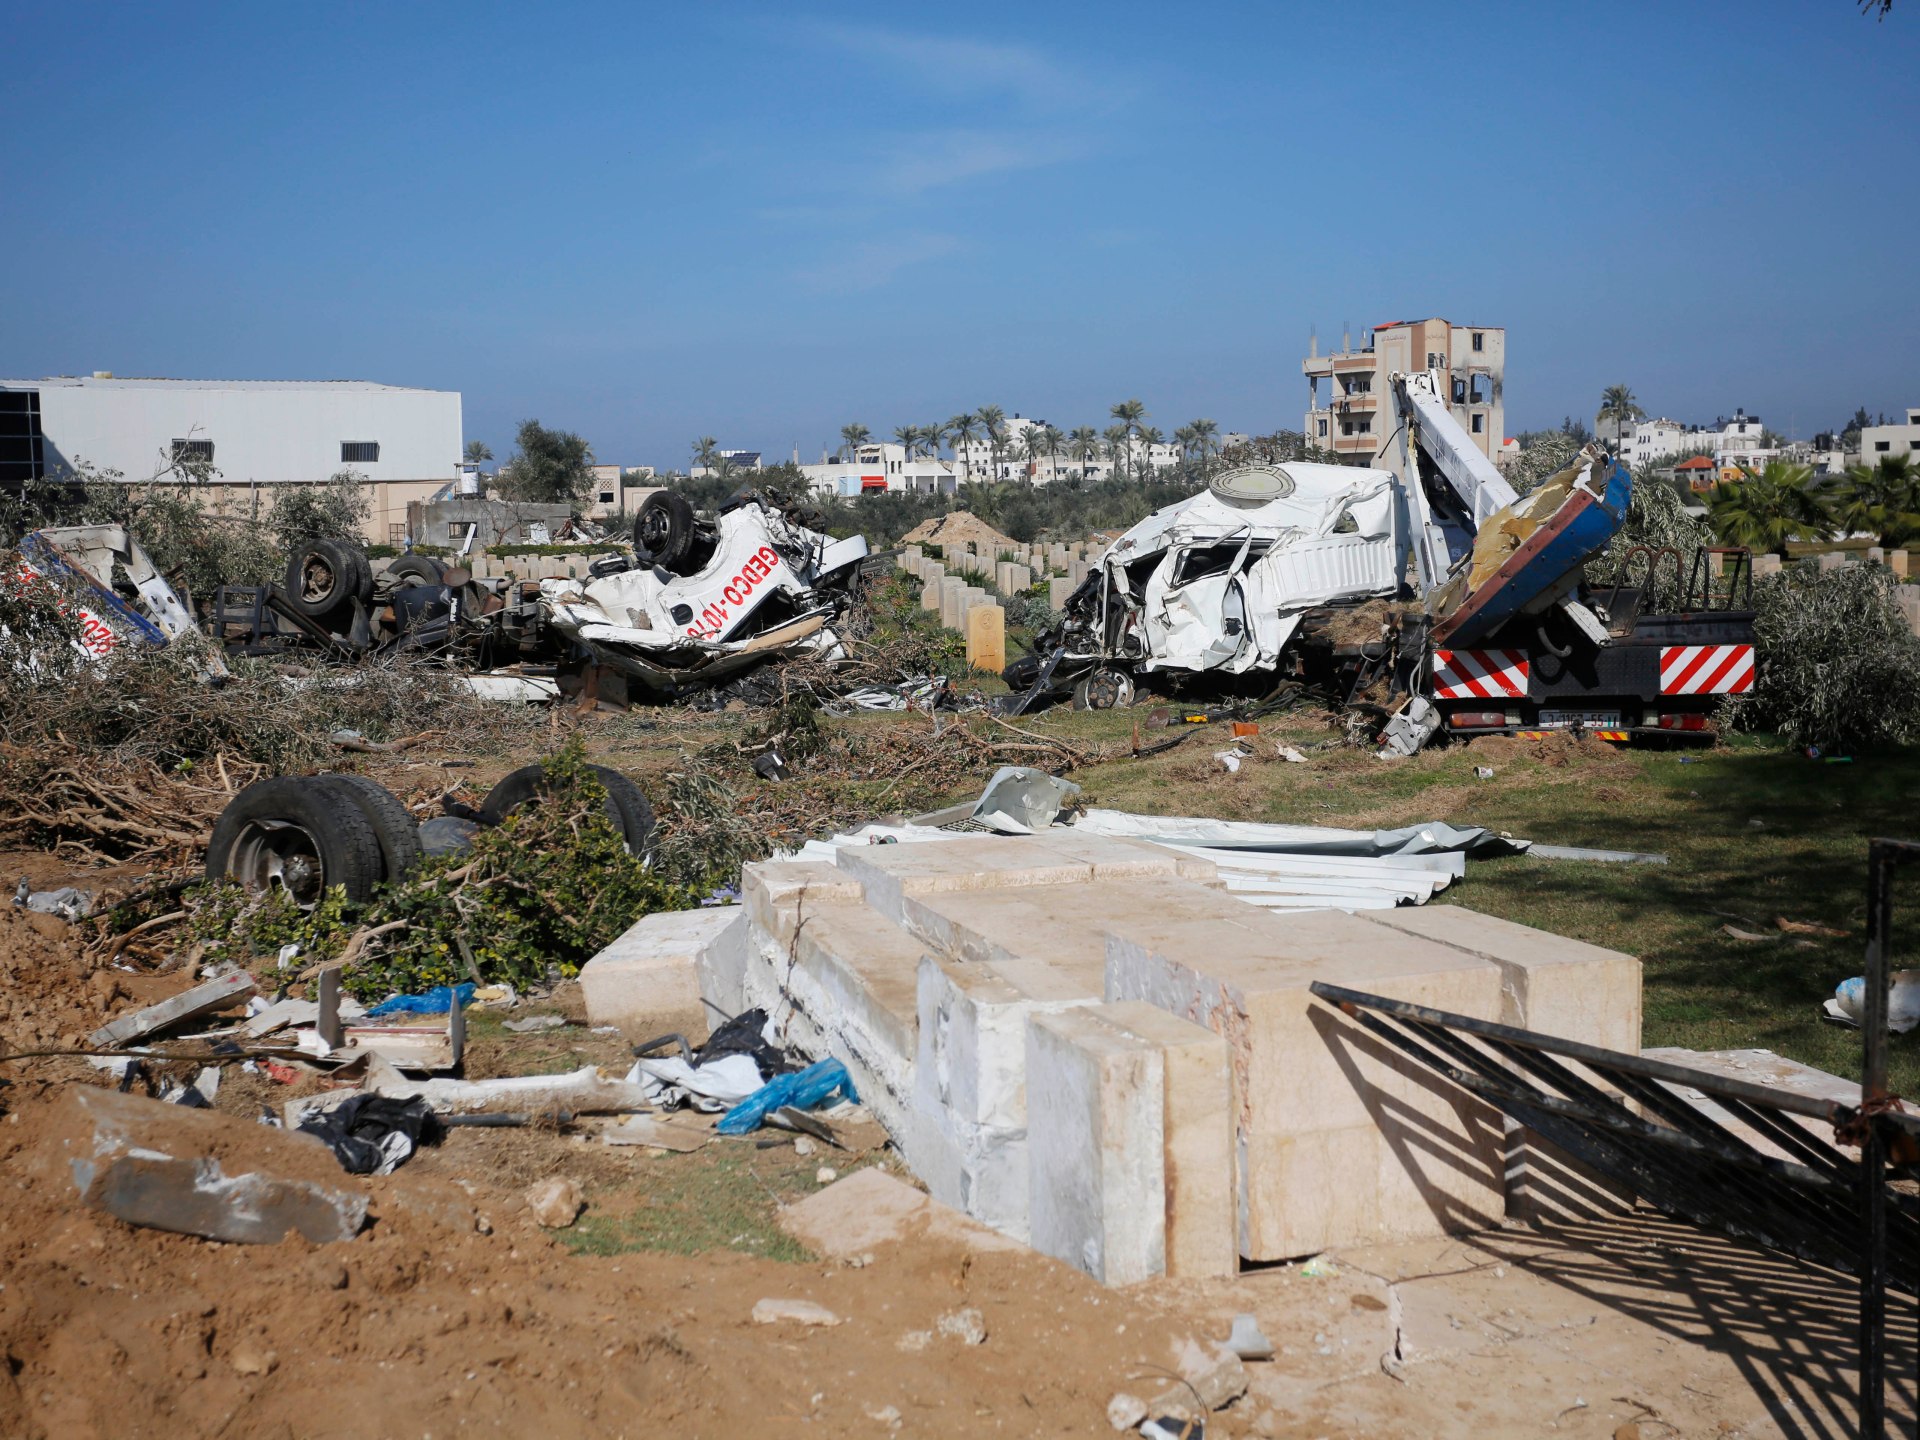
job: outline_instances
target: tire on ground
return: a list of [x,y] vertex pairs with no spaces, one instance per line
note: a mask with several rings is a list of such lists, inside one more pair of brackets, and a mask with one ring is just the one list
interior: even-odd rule
[[635,517],[633,531],[635,545],[651,553],[653,563],[677,574],[676,568],[687,556],[694,538],[695,522],[693,508],[684,496],[673,490],[662,490],[648,497]]
[[315,776],[316,781],[331,784],[351,801],[374,830],[382,858],[383,879],[391,884],[402,878],[423,855],[418,824],[400,799],[379,783],[363,776],[341,773]]
[[[650,804],[635,783],[619,772],[596,764],[591,767],[607,792],[606,811],[609,819],[622,834],[631,853],[644,854],[650,842],[654,819]],[[533,764],[514,771],[504,778],[489,792],[480,809],[487,823],[496,824],[547,789],[547,778],[542,765]]]
[[349,901],[363,902],[369,899],[384,870],[378,836],[355,802],[340,788],[305,777],[272,777],[242,789],[216,821],[207,853],[206,872],[210,879],[231,879],[257,892],[272,885],[271,870],[277,861],[281,880],[297,902],[310,907],[330,888],[343,887]]

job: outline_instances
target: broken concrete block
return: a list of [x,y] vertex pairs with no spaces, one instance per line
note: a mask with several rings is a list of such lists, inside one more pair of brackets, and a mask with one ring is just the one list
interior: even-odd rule
[[1162,1141],[1165,1187],[1166,1273],[1176,1277],[1227,1277],[1237,1273],[1237,1214],[1231,1054],[1225,1040],[1207,1029],[1143,1002],[1118,1002],[1088,1010],[1121,1031],[1158,1047],[1161,1055],[1164,1100]]
[[581,967],[579,981],[590,1025],[615,1025],[632,1041],[643,1041],[667,1032],[682,1032],[693,1044],[705,1039],[711,1027],[701,993],[700,958],[740,916],[735,907],[716,907],[678,912],[659,912],[643,917]]
[[351,1239],[364,1226],[368,1197],[346,1181],[330,1149],[313,1137],[267,1128],[210,1110],[189,1108],[78,1085],[61,1096],[50,1148],[43,1154],[43,1171],[54,1183],[71,1185],[81,1204],[102,1210],[130,1224],[235,1243],[272,1244],[295,1232],[315,1244]]
[[120,1017],[97,1030],[90,1037],[90,1044],[100,1048],[125,1045],[173,1026],[224,1008],[250,996],[257,989],[253,978],[241,971],[200,984],[156,1004]]
[[811,1054],[829,1054],[845,1063],[864,1103],[891,1133],[899,1133],[912,1103],[918,1027],[917,974],[925,944],[856,900],[820,900],[809,890],[807,901],[775,909],[772,927],[753,929],[738,1009],[759,1007],[784,1017],[789,1040]]
[[1118,932],[1108,940],[1107,997],[1144,1000],[1203,1025],[1228,1039],[1233,1057],[1240,1195],[1240,1254],[1255,1261],[1291,1258],[1353,1241],[1429,1235],[1496,1224],[1505,1210],[1498,1115],[1313,998],[1308,988],[1316,979],[1491,1020],[1500,1012],[1500,971],[1487,960],[1410,935],[1382,942],[1382,928],[1341,912],[1312,912],[1280,917],[1246,907],[1252,917],[1239,927],[1212,921],[1168,943],[1148,944]]
[[775,1297],[762,1299],[755,1304],[751,1313],[755,1324],[794,1324],[812,1327],[832,1327],[843,1323],[841,1317],[825,1307],[811,1301],[794,1298]]
[[828,1258],[847,1258],[868,1252],[880,1245],[912,1241],[950,1244],[977,1252],[1015,1251],[1023,1248],[1016,1242],[878,1168],[861,1170],[806,1198],[782,1208],[776,1219],[781,1229],[814,1252]]
[[1500,1023],[1629,1053],[1639,1053],[1642,1015],[1642,965],[1637,958],[1454,905],[1431,905],[1370,912],[1365,918],[1371,923],[1443,943],[1488,960],[1500,968],[1501,981]]
[[570,1178],[551,1177],[529,1186],[523,1197],[528,1209],[538,1224],[546,1228],[566,1228],[571,1226],[585,1207],[585,1199],[580,1186]]
[[1164,1063],[1160,1048],[1115,1027],[1087,1008],[1062,1013],[1033,1015],[1027,1025],[1029,1177],[1029,1237],[1035,1249],[1063,1260],[1106,1284],[1131,1284],[1165,1272]]

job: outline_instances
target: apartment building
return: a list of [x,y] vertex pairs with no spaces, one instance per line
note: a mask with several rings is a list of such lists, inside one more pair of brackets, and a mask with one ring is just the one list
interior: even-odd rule
[[857,447],[849,458],[831,460],[823,455],[821,462],[798,466],[812,493],[824,496],[850,497],[887,492],[951,494],[957,490],[961,474],[952,462],[920,456],[910,456],[902,445],[889,442],[874,442]]
[[1345,463],[1371,464],[1395,429],[1388,383],[1390,375],[1436,369],[1444,374],[1451,413],[1490,459],[1501,456],[1504,439],[1504,327],[1459,325],[1437,318],[1381,324],[1364,333],[1358,350],[1346,335],[1339,353],[1321,356],[1316,337],[1301,367],[1311,392],[1303,429],[1308,444],[1333,453]]
[[1871,467],[1881,460],[1901,455],[1910,455],[1920,461],[1920,408],[1908,408],[1905,412],[1905,424],[1887,424],[1864,427],[1861,432],[1860,462]]

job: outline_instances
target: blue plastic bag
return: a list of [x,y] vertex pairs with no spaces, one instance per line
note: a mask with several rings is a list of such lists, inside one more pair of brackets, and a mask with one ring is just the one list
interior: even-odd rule
[[365,1012],[372,1019],[395,1014],[446,1014],[456,1002],[464,1009],[471,1001],[476,988],[471,982],[464,982],[455,987],[437,986],[420,995],[398,995],[381,1002]]
[[757,1129],[769,1113],[784,1107],[811,1109],[837,1094],[850,1101],[859,1100],[854,1086],[842,1062],[827,1058],[798,1072],[777,1077],[727,1111],[716,1128],[722,1135],[742,1135]]

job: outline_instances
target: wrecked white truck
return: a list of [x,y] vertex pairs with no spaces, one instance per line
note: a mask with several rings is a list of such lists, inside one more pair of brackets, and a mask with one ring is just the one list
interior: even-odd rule
[[831,660],[842,653],[834,625],[847,610],[869,547],[863,535],[835,540],[817,516],[777,497],[755,493],[736,497],[711,520],[697,517],[684,497],[671,490],[649,496],[635,520],[635,564],[588,580],[544,581],[541,597],[552,628],[604,666],[663,696],[722,682],[771,659],[804,654]]
[[[1585,571],[1624,524],[1633,484],[1623,465],[1592,445],[1526,497],[1518,496],[1446,408],[1438,374],[1393,375],[1398,470],[1295,463],[1228,471],[1202,492],[1157,512],[1119,537],[1066,603],[1061,621],[1006,671],[1013,713],[1069,697],[1082,709],[1126,705],[1142,684],[1172,695],[1211,694],[1258,700],[1301,685],[1372,717],[1388,751],[1411,754],[1435,734],[1531,733],[1574,728],[1621,740],[1637,733],[1703,735],[1721,698],[1750,690],[1754,679],[1750,559],[1744,550],[1700,550],[1682,584],[1677,553],[1629,552],[1613,584],[1589,585]],[[1672,562],[1666,610],[1649,606],[1664,561]]]

